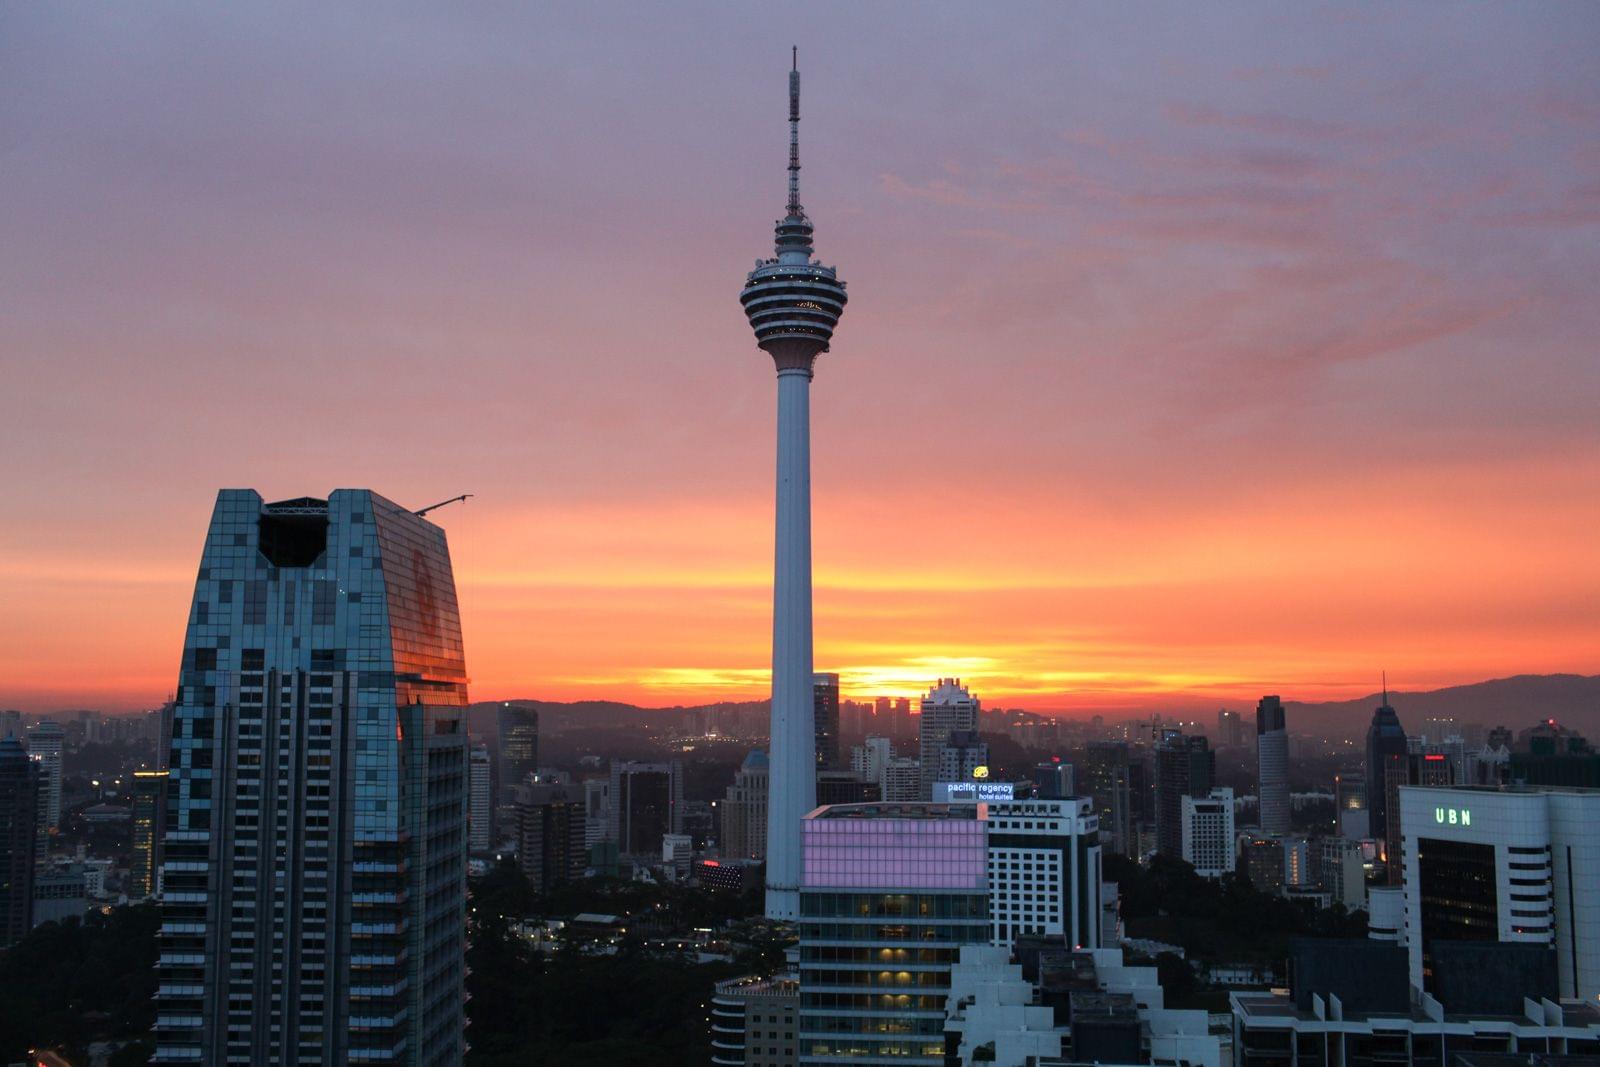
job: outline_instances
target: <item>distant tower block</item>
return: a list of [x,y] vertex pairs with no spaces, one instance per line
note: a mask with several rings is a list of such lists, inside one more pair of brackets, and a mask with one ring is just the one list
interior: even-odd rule
[[790,141],[787,213],[775,226],[775,258],[758,261],[739,297],[761,348],[774,358],[778,380],[778,421],[772,685],[766,912],[769,918],[791,920],[798,916],[801,863],[801,820],[815,805],[815,738],[814,734],[809,442],[809,388],[816,356],[826,350],[847,298],[836,270],[811,261],[813,227],[800,204],[798,135],[800,84],[797,62],[790,75]]

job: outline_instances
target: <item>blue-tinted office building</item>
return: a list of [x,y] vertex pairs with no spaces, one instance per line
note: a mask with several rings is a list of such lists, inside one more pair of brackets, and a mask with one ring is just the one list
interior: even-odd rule
[[467,843],[467,684],[457,603],[446,539],[441,529],[369,490],[336,490],[326,499],[300,498],[267,505],[253,490],[223,490],[216,501],[190,611],[171,732],[163,861],[163,907],[155,1062],[222,1064],[458,1064],[464,1055],[463,980]]

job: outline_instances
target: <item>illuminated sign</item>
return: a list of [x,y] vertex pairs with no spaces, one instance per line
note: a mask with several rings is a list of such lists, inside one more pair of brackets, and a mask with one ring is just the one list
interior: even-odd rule
[[989,769],[985,766],[978,766],[972,769],[972,778],[979,779],[986,779],[989,775]]
[[971,803],[1008,802],[1015,799],[1015,784],[1010,782],[976,782],[934,783],[934,802],[955,803]]
[[1436,824],[1471,826],[1471,814],[1469,809],[1463,809],[1436,807],[1435,812]]

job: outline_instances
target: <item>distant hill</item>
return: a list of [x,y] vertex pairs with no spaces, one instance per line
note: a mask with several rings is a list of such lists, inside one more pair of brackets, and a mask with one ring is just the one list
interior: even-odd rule
[[718,702],[704,705],[649,708],[613,701],[560,702],[525,699],[518,699],[507,702],[498,701],[474,703],[469,708],[470,731],[477,738],[497,736],[496,711],[505,703],[534,708],[539,715],[541,735],[554,734],[577,728],[590,729],[615,729],[631,727],[664,730],[671,730],[687,725],[690,717],[708,712],[766,712],[770,701]]
[[[1593,738],[1600,739],[1600,676],[1559,674],[1551,675],[1523,675],[1424,692],[1389,691],[1389,699],[1407,732],[1418,733],[1423,718],[1452,717],[1463,723],[1478,723],[1489,727],[1504,725],[1517,732],[1542,718],[1553,718]],[[1379,691],[1368,696],[1348,701],[1317,703],[1286,702],[1291,730],[1318,731],[1337,737],[1362,735],[1383,695]]]

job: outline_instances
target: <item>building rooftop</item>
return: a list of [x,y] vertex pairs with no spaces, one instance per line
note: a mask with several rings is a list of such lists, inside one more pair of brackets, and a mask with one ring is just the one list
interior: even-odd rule
[[976,820],[980,818],[978,806],[970,804],[957,804],[902,802],[870,802],[859,803],[824,805],[807,814],[806,819],[873,819],[935,821]]
[[[1335,1021],[1318,1015],[1315,1011],[1298,1009],[1290,997],[1281,993],[1261,992],[1239,992],[1229,995],[1236,1012],[1248,1019],[1292,1019],[1309,1022]],[[1340,1022],[1349,1023],[1389,1020],[1424,1024],[1437,1021],[1418,1005],[1405,1012],[1369,1012],[1350,1010],[1344,1011]],[[1586,1003],[1565,1002],[1556,1006],[1561,1016],[1560,1026],[1576,1028],[1600,1027],[1600,1008]],[[1479,1013],[1463,1014],[1446,1012],[1443,1016],[1443,1023],[1466,1025],[1498,1022],[1513,1025],[1545,1025],[1528,1016]]]

